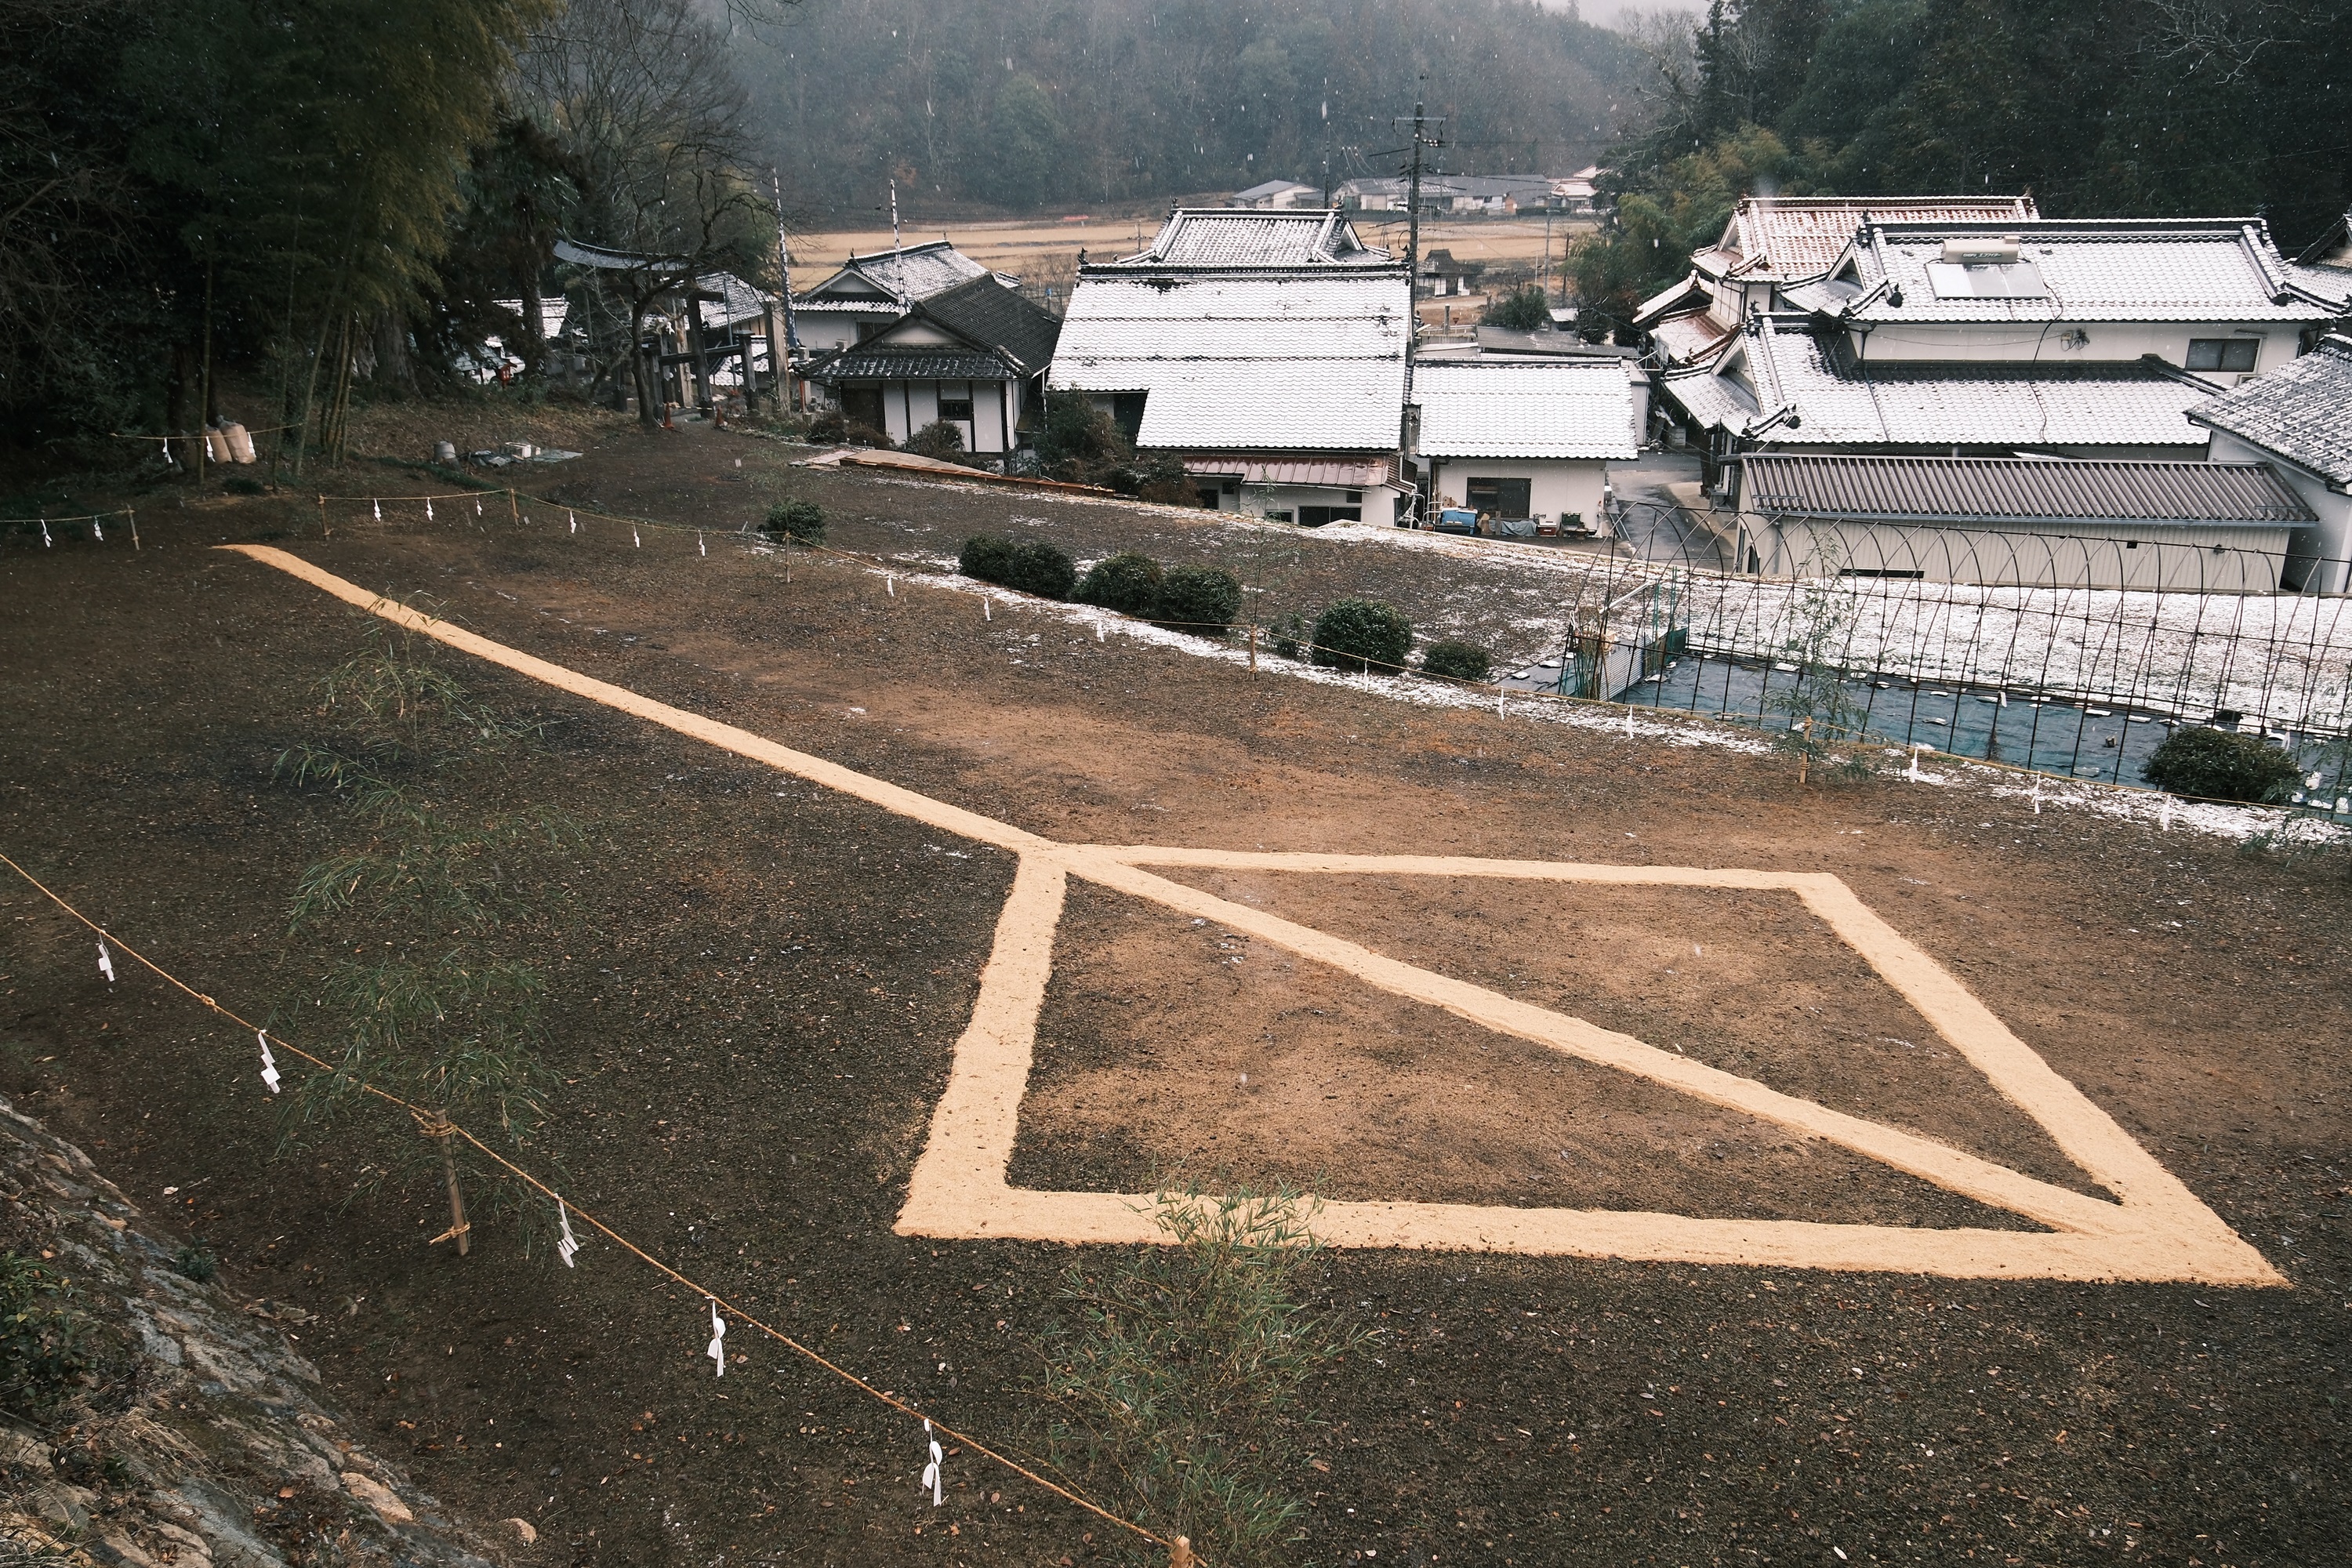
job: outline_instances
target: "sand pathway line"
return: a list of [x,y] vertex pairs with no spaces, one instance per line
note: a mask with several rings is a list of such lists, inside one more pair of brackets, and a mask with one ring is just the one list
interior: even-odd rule
[[[1316,1227],[1329,1243],[1902,1270],[1969,1277],[2187,1279],[2216,1284],[2283,1285],[2285,1279],[2098,1107],[2051,1069],[1954,978],[1827,874],[1421,857],[1296,855],[1060,843],[536,658],[383,597],[268,545],[226,545],[373,615],[513,671],[942,830],[1011,851],[1020,858],[981,984],[896,1228],[920,1235],[1072,1240],[1159,1240],[1139,1194],[1020,1190],[1006,1183],[1068,875],[1234,927],[1390,992],[1438,1005],[1466,1019],[1829,1142],[2050,1228],[2052,1233],[1696,1218],[1671,1214],[1403,1203],[1327,1202]],[[1936,1141],[1831,1110],[1577,1019],[1425,970],[1143,870],[1150,864],[1764,889],[1793,890],[1977,1068],[2121,1201],[2108,1203],[2039,1181]]]

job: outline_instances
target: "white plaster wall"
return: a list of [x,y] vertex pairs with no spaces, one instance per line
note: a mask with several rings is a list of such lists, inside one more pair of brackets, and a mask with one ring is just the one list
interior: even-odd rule
[[803,309],[794,311],[794,330],[803,347],[813,353],[828,352],[849,345],[856,341],[856,324],[860,320],[872,321],[871,317],[861,317]]
[[1917,573],[1930,582],[2238,593],[2275,593],[2287,558],[2289,530],[2189,528],[2145,524],[2076,524],[2044,533],[2030,529],[1993,531],[1864,523],[1779,524],[1749,512],[1738,517],[1737,539],[1755,551],[1764,575],[1817,577],[1847,571]]
[[2209,447],[2209,460],[2219,462],[2267,462],[2319,518],[2315,528],[2297,530],[2291,559],[2291,574],[2303,576],[2303,592],[2331,594],[2352,592],[2352,497],[2330,489],[2326,480],[2224,432],[2214,431]]
[[[1893,321],[1877,325],[1867,333],[1866,356],[1870,363],[1924,360],[1988,360],[2062,364],[2089,361],[2135,361],[2151,353],[2175,367],[2185,367],[2190,338],[2252,337],[2261,342],[2254,374],[2273,370],[2296,356],[2298,331],[2293,323],[2054,322],[1958,323]],[[2242,373],[2198,372],[2225,385],[2236,384]],[[2079,349],[2063,346],[2060,339],[2078,331],[2088,339]],[[1852,336],[1857,353],[1865,350],[1863,333]]]
[[1466,505],[1467,485],[1470,479],[1527,479],[1530,480],[1530,511],[1538,520],[1556,521],[1570,513],[1579,514],[1587,525],[1596,525],[1600,518],[1602,489],[1607,481],[1607,463],[1597,459],[1551,460],[1517,460],[1465,458],[1424,459],[1424,465],[1435,464],[1432,494],[1455,505]]
[[[1290,511],[1295,521],[1300,506],[1360,507],[1362,523],[1384,526],[1392,525],[1396,516],[1397,492],[1383,487],[1366,487],[1360,491],[1360,500],[1349,501],[1346,489],[1297,486],[1266,486],[1244,482],[1239,498],[1222,498],[1221,506],[1238,499],[1237,510],[1263,517],[1267,511]],[[1221,482],[1201,478],[1197,482],[1201,489]]]

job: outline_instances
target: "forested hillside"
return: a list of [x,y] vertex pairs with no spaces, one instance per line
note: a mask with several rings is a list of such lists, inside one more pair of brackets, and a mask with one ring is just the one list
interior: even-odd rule
[[1332,179],[1396,172],[1402,138],[1391,121],[1425,95],[1432,113],[1449,116],[1447,168],[1481,172],[1567,171],[1588,162],[1628,126],[1639,105],[1629,88],[1643,58],[1618,35],[1518,0],[811,0],[782,27],[744,41],[736,64],[785,167],[789,199],[812,217],[869,212],[884,201],[887,175],[898,175],[902,202],[1062,209],[1246,185],[1275,176],[1320,181],[1328,135]]
[[1641,29],[1653,66],[1643,89],[1657,114],[1611,153],[1622,201],[1617,231],[1581,247],[1572,265],[1580,294],[1613,318],[1681,272],[1690,248],[1712,240],[1743,191],[1850,195],[2032,192],[2046,216],[2260,215],[2291,254],[2327,228],[2352,200],[2352,81],[2342,0],[1721,0],[1694,23]]

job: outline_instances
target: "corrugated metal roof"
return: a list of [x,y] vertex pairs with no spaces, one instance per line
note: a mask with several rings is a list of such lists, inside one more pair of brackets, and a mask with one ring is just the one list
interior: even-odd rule
[[[1854,320],[1871,321],[2310,321],[2326,319],[2334,306],[2302,292],[2309,279],[2280,254],[2259,219],[2188,220],[2131,219],[2023,224],[1874,224],[1851,251],[1864,292],[1845,310]],[[1944,241],[2012,235],[2020,237],[2020,261],[2032,265],[2043,288],[2038,292],[2011,297],[1939,290],[1928,268],[1942,266]]]
[[1741,197],[1725,231],[1722,247],[1738,253],[1745,268],[1784,281],[1821,276],[1830,270],[1864,222],[1979,222],[2018,224],[2039,218],[2032,197]]
[[1421,411],[1418,451],[1433,458],[1631,458],[1639,452],[1631,379],[1622,360],[1588,361],[1485,361],[1422,363],[1415,372],[1412,395]]
[[1227,209],[1177,209],[1170,216],[1149,249],[1116,262],[1097,265],[1225,268],[1381,266],[1391,261],[1390,253],[1363,246],[1347,219],[1336,210],[1267,211]]
[[2312,512],[2267,465],[2158,461],[2066,460],[1758,453],[1744,457],[1743,508],[1764,514],[1866,521],[2035,524],[2128,521],[2207,526],[2274,526],[2314,521]]
[[1184,462],[1186,472],[1206,478],[1237,478],[1245,483],[1348,489],[1363,489],[1391,484],[1392,477],[1388,463],[1278,459],[1237,456],[1234,457],[1188,458]]
[[1218,447],[1386,448],[1396,445],[1402,401],[1410,290],[1401,268],[1310,276],[1293,272],[1133,275],[1090,269],[1076,285],[1049,372],[1051,391],[1149,393],[1138,444],[1153,448]]
[[2210,384],[2147,361],[2042,363],[1984,361],[1906,362],[1858,365],[1842,331],[1816,336],[1807,319],[1786,314],[1754,318],[1710,374],[1662,376],[1660,387],[1693,416],[1777,446],[1953,447],[2202,447],[2204,435],[2187,419],[2187,411],[2219,390]]
[[1316,188],[1297,182],[1281,179],[1273,179],[1235,193],[1231,199],[1234,203],[1245,205],[1257,201],[1266,200],[1285,193],[1294,191],[1310,191]]
[[2195,406],[2189,416],[2198,424],[2220,429],[2326,478],[2339,489],[2352,486],[2352,338],[2330,334],[2306,354],[2273,372],[2241,384],[2235,390]]

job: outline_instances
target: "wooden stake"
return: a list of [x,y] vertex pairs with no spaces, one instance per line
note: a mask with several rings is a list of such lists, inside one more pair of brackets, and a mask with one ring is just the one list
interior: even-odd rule
[[326,498],[320,494],[318,498],[322,539],[330,537],[330,531],[326,509]]
[[1193,1553],[1187,1536],[1180,1535],[1175,1538],[1171,1549],[1170,1568],[1199,1568],[1199,1560]]
[[454,1237],[460,1258],[469,1253],[469,1228],[454,1157],[454,1129],[448,1121],[443,1120],[424,1129],[427,1135],[436,1138],[439,1144],[452,1216],[451,1229],[436,1240]]
[[1249,628],[1249,668],[1254,672],[1258,669],[1257,656],[1258,628],[1253,621]]
[[1802,721],[1801,728],[1804,738],[1803,745],[1801,751],[1800,783],[1801,787],[1808,782],[1813,720],[1809,717]]
[[510,521],[519,526],[519,503],[516,491],[509,487]]
[[134,552],[142,549],[136,524],[135,510],[126,509],[126,513],[129,517],[134,545]]

